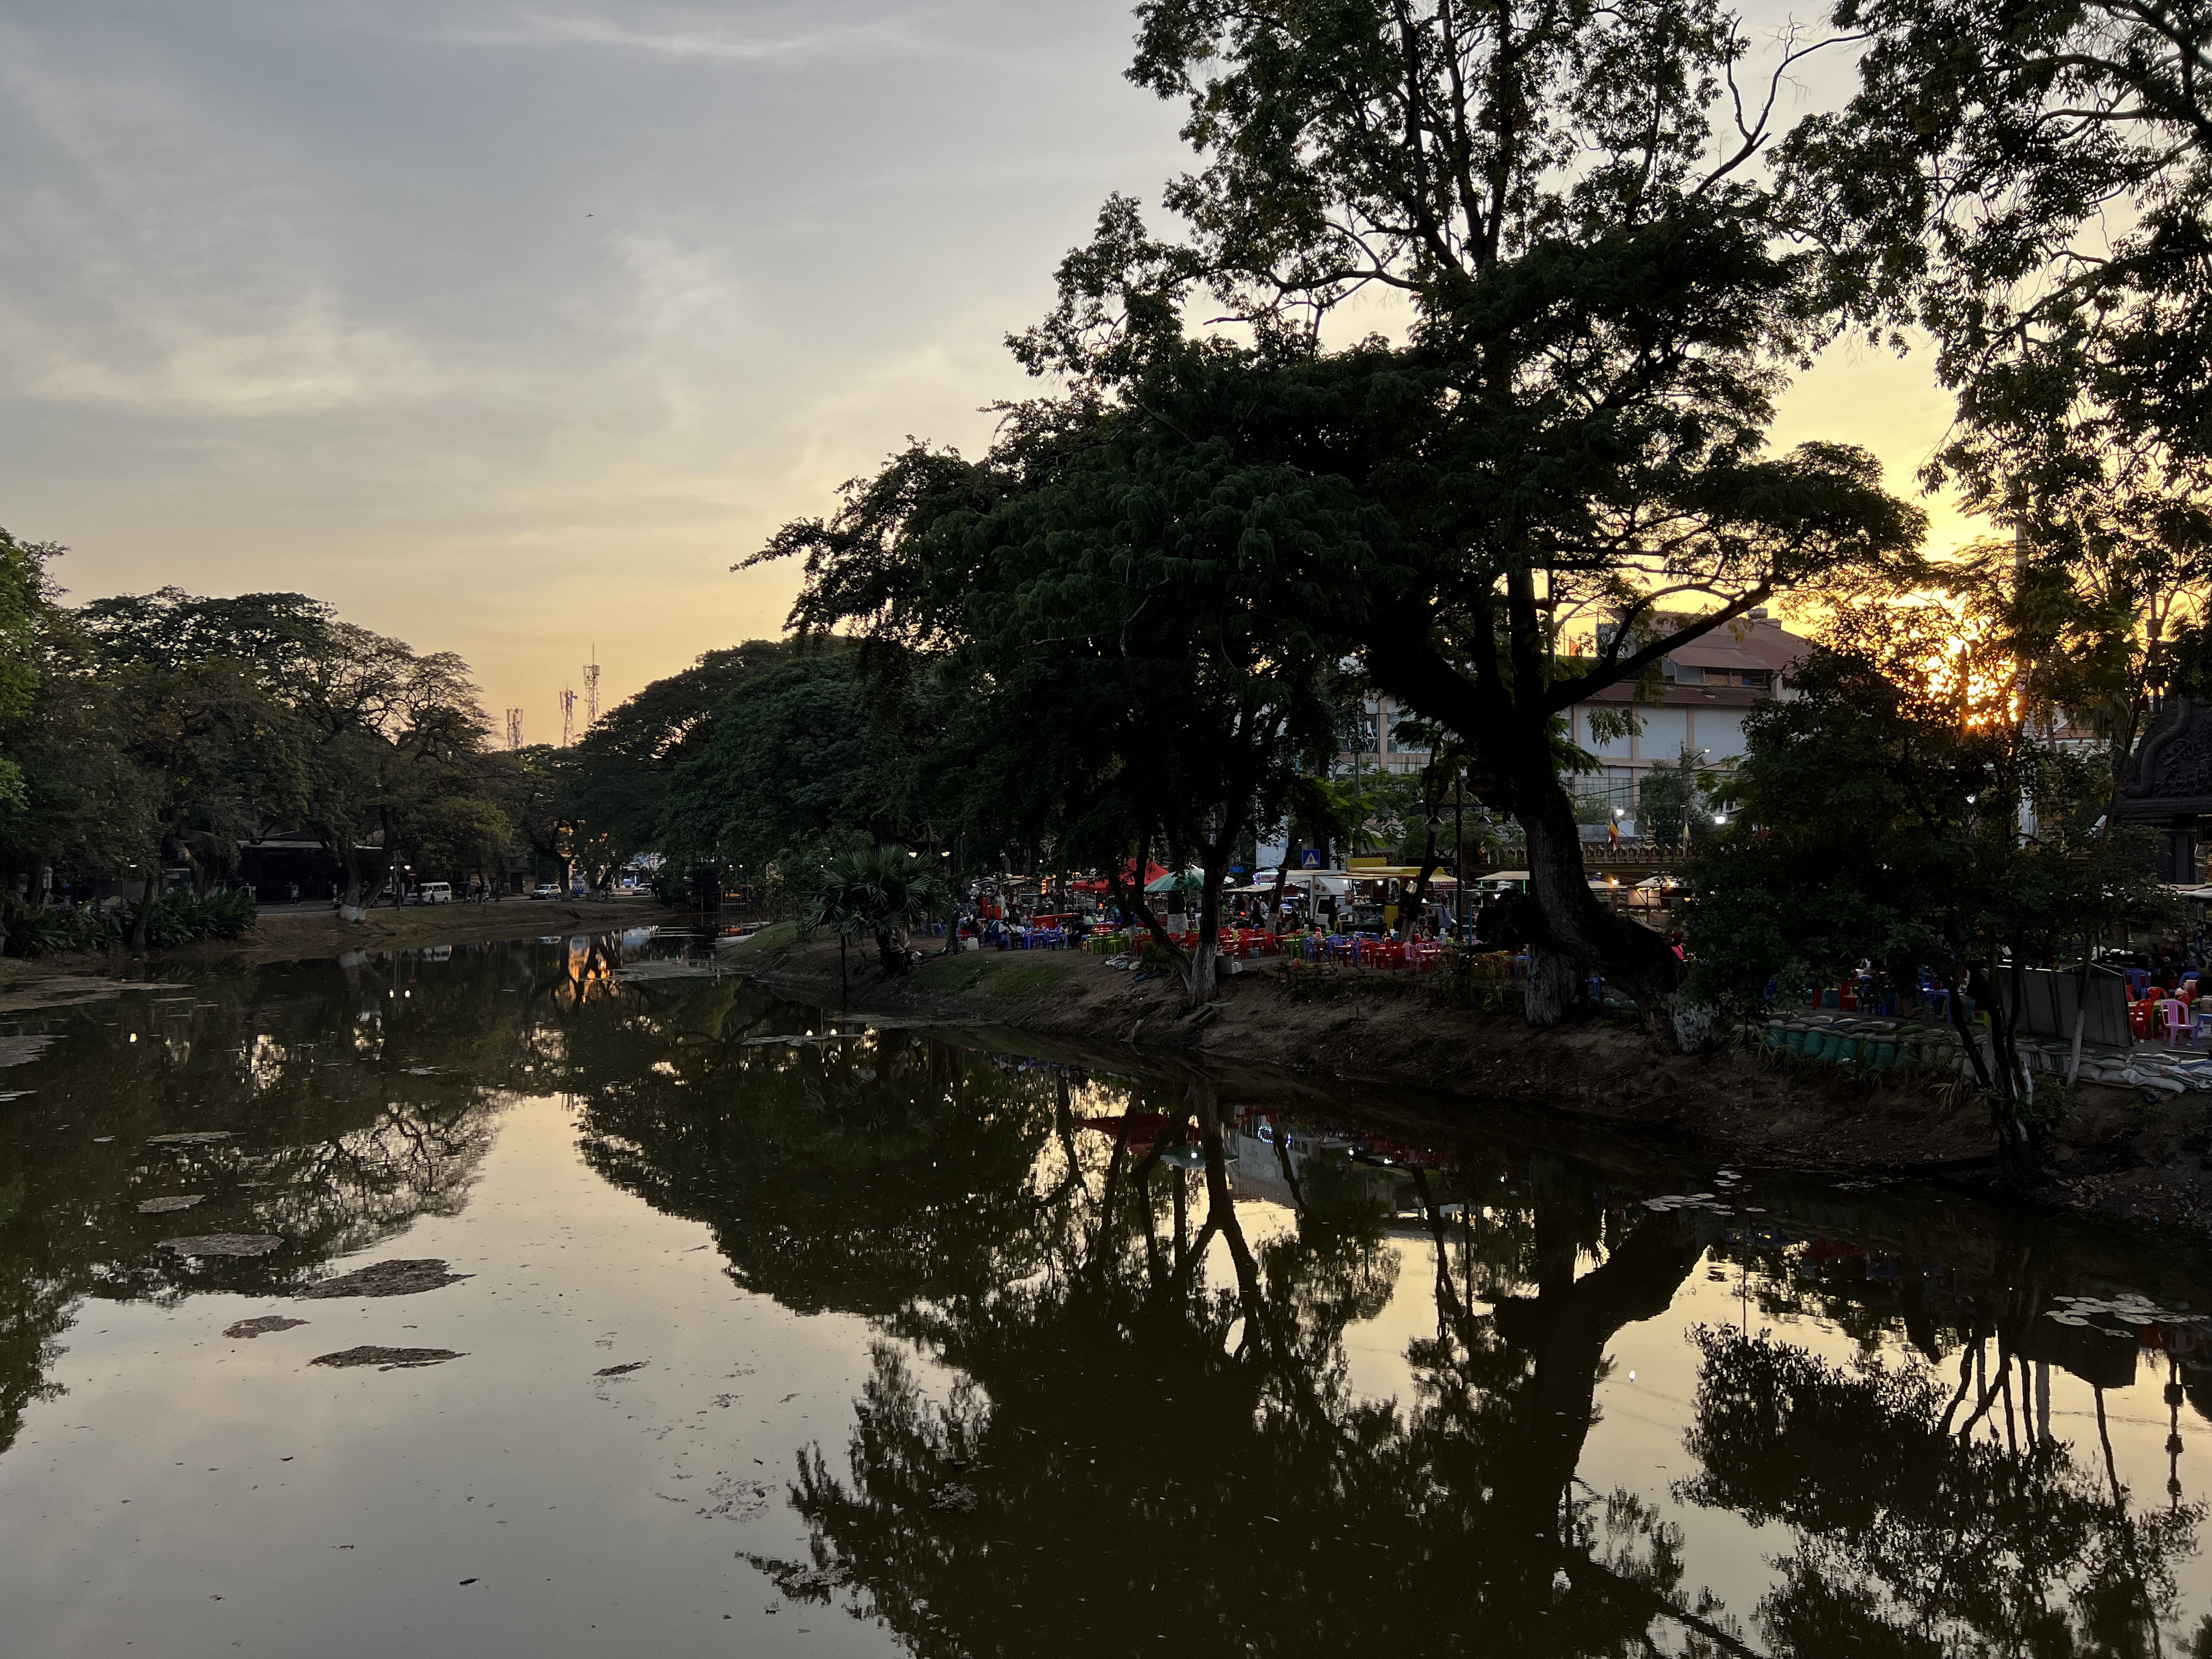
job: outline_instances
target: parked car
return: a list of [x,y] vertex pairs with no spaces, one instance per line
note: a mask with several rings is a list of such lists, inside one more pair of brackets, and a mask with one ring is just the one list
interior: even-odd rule
[[422,883],[416,890],[415,902],[426,905],[449,903],[453,902],[453,893],[449,883],[440,881]]
[[536,886],[528,896],[532,900],[552,900],[560,896],[560,890],[556,884],[545,883]]

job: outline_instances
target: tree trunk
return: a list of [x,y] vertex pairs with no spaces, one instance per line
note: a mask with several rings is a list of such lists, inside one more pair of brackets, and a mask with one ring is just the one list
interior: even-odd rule
[[1565,1022],[1577,998],[1580,977],[1578,965],[1573,959],[1540,945],[1533,945],[1528,947],[1528,972],[1525,998],[1527,1017],[1530,1024],[1544,1028]]
[[[1674,1049],[1685,1048],[1698,1023],[1678,1021],[1677,995],[1685,969],[1658,932],[1608,911],[1589,889],[1579,832],[1568,795],[1551,769],[1548,744],[1537,763],[1514,779],[1516,813],[1525,833],[1532,896],[1536,902],[1533,925],[1543,932],[1534,943],[1603,973],[1634,997],[1641,1022],[1651,1036]],[[1531,1021],[1550,1006],[1534,993],[1536,952],[1531,950]]]
[[1122,896],[1132,890],[1123,883],[1118,871],[1109,871],[1109,890],[1131,918],[1133,927],[1141,926],[1188,983],[1189,957],[1173,942],[1152,907],[1145,890],[1150,843],[1148,836],[1140,841],[1136,853],[1133,902],[1124,902]]
[[1303,851],[1303,837],[1293,832],[1291,824],[1285,821],[1285,850],[1279,865],[1278,876],[1270,901],[1270,915],[1274,929],[1280,932],[1284,920],[1283,902],[1291,859]]
[[1198,927],[1199,939],[1185,970],[1185,991],[1190,1006],[1196,1008],[1213,1000],[1218,984],[1218,938],[1225,855],[1217,863],[1216,856],[1209,851],[1205,866]]
[[878,930],[875,935],[879,963],[886,977],[895,977],[903,973],[907,966],[902,942],[896,932]]
[[1970,994],[1972,979],[1970,974],[1948,985],[1948,1004],[1954,1029],[1960,1039],[1964,1053],[1978,1084],[1984,1091],[1994,1092],[1996,1085],[1976,1036],[1966,1017],[1964,1004]]
[[[2014,1037],[2022,995],[2020,980],[2021,967],[2017,954],[2008,969],[1993,960],[1989,965],[1970,969],[1968,982],[1980,992],[1976,1000],[1987,1012],[1990,1039],[1990,1065],[1986,1073],[1994,1137],[2000,1168],[2008,1180],[2021,1183],[2032,1178],[2040,1155],[2042,1137],[2033,1118],[2033,1084],[2021,1063]],[[1999,994],[1999,979],[2009,972],[2010,996]]]
[[385,857],[385,881],[393,890],[393,908],[400,908],[404,889],[404,875],[396,842],[391,807],[387,805],[380,807],[380,817]]
[[131,946],[134,952],[143,954],[149,945],[151,912],[157,895],[161,872],[157,861],[156,866],[145,877],[141,903],[132,930]]
[[1236,844],[1242,834],[1242,821],[1233,811],[1224,809],[1221,828],[1200,848],[1202,880],[1198,924],[1198,943],[1184,972],[1187,1002],[1194,1009],[1213,1000],[1218,984],[1219,937],[1223,896],[1229,866],[1234,859]]
[[1411,939],[1414,926],[1435,873],[1440,866],[1441,860],[1435,825],[1431,823],[1427,828],[1427,842],[1418,877],[1409,894],[1401,891],[1401,912],[1397,935],[1401,944]]
[[953,869],[948,884],[949,902],[951,911],[945,920],[946,929],[945,945],[939,955],[951,956],[958,950],[960,943],[959,928],[961,908],[962,878],[963,837],[956,832],[952,860]]
[[2089,994],[2097,935],[2094,933],[2084,939],[2083,961],[2077,984],[2077,1006],[2070,1039],[2068,1067],[2065,1081],[2068,1088],[2074,1087],[2078,1079],[2085,1033],[2087,1004]]

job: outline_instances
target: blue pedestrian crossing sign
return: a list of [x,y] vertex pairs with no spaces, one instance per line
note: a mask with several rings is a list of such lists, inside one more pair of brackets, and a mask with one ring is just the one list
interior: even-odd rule
[[1322,867],[1322,854],[1318,850],[1308,848],[1303,852],[1302,868],[1318,869]]

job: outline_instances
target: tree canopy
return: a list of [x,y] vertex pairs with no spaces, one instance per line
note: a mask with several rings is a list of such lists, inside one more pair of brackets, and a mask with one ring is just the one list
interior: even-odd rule
[[[1696,989],[1716,1003],[1759,1009],[1771,980],[1789,994],[1838,980],[1870,962],[1909,994],[1924,969],[1953,994],[1949,1006],[1962,1035],[1969,1032],[1965,996],[1990,1018],[1990,1039],[1965,1044],[1996,1120],[1999,1149],[2018,1159],[2048,1118],[2034,1106],[2011,1042],[2023,997],[2007,982],[2015,969],[2087,951],[2099,933],[2160,918],[2165,908],[2139,834],[2104,830],[2112,781],[2100,758],[2045,745],[2002,712],[2002,691],[1960,662],[1943,695],[1914,690],[1912,679],[1866,647],[1820,653],[1796,671],[1797,697],[1758,708],[1745,721],[1749,751],[1727,787],[1733,820],[1718,838],[1705,841],[1689,870],[1698,896],[1689,919]],[[1906,650],[1940,649],[1940,641],[1907,633]]]
[[[493,780],[503,760],[486,751],[484,720],[465,662],[449,653],[425,653],[340,618],[330,605],[295,592],[200,598],[173,587],[64,606],[47,572],[61,549],[0,538],[0,872],[10,878],[11,899],[45,870],[65,878],[96,873],[141,880],[150,900],[172,867],[185,866],[197,890],[236,876],[241,844],[280,829],[312,829],[343,869],[349,898],[359,900],[370,879],[357,854],[364,841],[380,841],[387,870],[411,860],[441,873],[489,869],[514,840]],[[137,939],[144,944],[152,905],[136,909]]]
[[[1813,253],[1789,250],[1790,204],[1751,160],[1778,135],[1777,81],[1729,105],[1750,48],[1733,15],[1717,5],[1595,10],[1556,1],[1472,9],[1456,1],[1161,0],[1142,6],[1134,81],[1188,107],[1184,134],[1199,162],[1165,197],[1189,235],[1163,240],[1129,198],[1108,202],[1092,240],[1060,266],[1059,303],[1013,349],[1066,392],[1010,411],[1006,437],[980,471],[908,459],[858,492],[872,514],[787,530],[772,552],[806,551],[813,574],[796,619],[845,625],[915,648],[945,648],[1000,625],[966,598],[994,562],[1029,562],[1026,647],[1042,656],[1102,636],[1084,573],[1095,546],[1162,550],[1161,571],[1218,586],[1269,659],[1356,658],[1372,683],[1468,745],[1474,791],[1527,831],[1541,947],[1605,969],[1634,992],[1656,1030],[1670,1030],[1680,965],[1658,937],[1593,900],[1553,741],[1559,713],[1784,591],[1847,586],[1912,569],[1923,516],[1887,494],[1870,456],[1829,443],[1770,456],[1764,435],[1786,374],[1832,327]],[[1407,319],[1403,343],[1339,340],[1349,301],[1391,293]],[[1126,568],[1115,638],[1147,599]],[[1601,646],[1568,659],[1569,630],[1605,623]],[[1024,540],[1024,527],[1057,514],[1052,535]]]

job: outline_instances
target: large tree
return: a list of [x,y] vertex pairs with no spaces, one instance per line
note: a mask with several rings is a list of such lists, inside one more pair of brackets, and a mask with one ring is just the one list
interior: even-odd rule
[[835,520],[788,527],[769,553],[805,552],[808,574],[793,619],[812,630],[858,629],[879,685],[918,656],[958,693],[941,730],[939,799],[947,816],[978,838],[1052,848],[1061,866],[1146,868],[1151,856],[1200,872],[1196,941],[1186,949],[1131,892],[1120,894],[1178,969],[1194,1004],[1213,994],[1225,880],[1239,849],[1260,827],[1280,820],[1305,764],[1335,750],[1340,672],[1328,641],[1274,591],[1266,566],[1243,556],[1256,540],[1304,545],[1357,532],[1341,493],[1281,465],[1243,463],[1227,443],[1194,444],[1131,413],[1077,404],[1018,410],[989,456],[971,466],[951,454],[915,449],[850,492]]
[[[1925,967],[1950,991],[1949,1012],[1991,1118],[1996,1147],[2011,1174],[2032,1174],[2054,1113],[2048,1091],[2039,1103],[2014,1042],[2024,1002],[2018,972],[2082,951],[2100,931],[2158,919],[2162,902],[2141,835],[2102,833],[2111,781],[2098,760],[2045,744],[2014,712],[2005,680],[1964,653],[1935,679],[1913,672],[1944,645],[1939,623],[1893,620],[1887,640],[1860,639],[1852,650],[1818,653],[1796,672],[1797,698],[1755,710],[1746,724],[1750,750],[1729,784],[1734,822],[1689,866],[1698,896],[1688,917],[1697,990],[1712,1001],[1758,1011],[1771,981],[1789,997],[1873,963],[1909,994]],[[1968,997],[1987,1024],[1970,1021]]]
[[915,757],[905,738],[872,711],[849,648],[832,647],[802,654],[744,679],[716,708],[706,742],[678,765],[670,781],[659,830],[662,848],[680,866],[715,860],[740,866],[757,882],[775,865],[788,878],[800,865],[810,868],[829,853],[890,842],[928,839],[915,800]]
[[[171,779],[186,781],[210,802],[165,805],[165,823],[189,811],[222,819],[215,834],[235,838],[303,816],[343,868],[348,904],[360,903],[368,880],[358,850],[371,835],[382,841],[387,875],[404,854],[434,845],[450,852],[456,831],[471,846],[489,846],[498,810],[483,781],[485,721],[465,661],[451,653],[418,653],[403,641],[340,620],[329,605],[294,592],[204,599],[173,589],[94,601],[78,613],[101,658],[142,707],[125,724],[134,743]],[[219,734],[236,745],[228,758],[214,758],[208,746]]]
[[[1735,15],[1712,3],[1597,8],[1558,0],[1473,7],[1460,0],[1154,0],[1143,7],[1135,80],[1189,108],[1185,133],[1201,164],[1167,193],[1189,235],[1163,241],[1126,199],[1109,204],[1094,240],[1065,263],[1057,310],[1016,345],[1026,362],[1175,434],[1300,473],[1358,525],[1355,536],[1249,540],[1238,551],[1249,573],[1356,647],[1372,681],[1467,744],[1475,789],[1526,830],[1539,948],[1596,965],[1633,992],[1654,1030],[1694,1037],[1674,1019],[1681,967],[1657,934],[1606,910],[1588,891],[1571,803],[1558,776],[1552,724],[1562,711],[1784,593],[1899,562],[1917,545],[1922,516],[1885,495],[1870,457],[1827,444],[1770,457],[1763,438],[1788,370],[1826,337],[1820,263],[1789,247],[1790,207],[1753,162],[1778,134],[1778,79],[1808,44],[1767,65],[1774,79],[1732,100],[1749,50]],[[1377,315],[1403,323],[1405,343],[1340,345],[1359,296],[1395,296]],[[1566,659],[1571,629],[1599,635],[1591,653]]]
[[202,600],[170,587],[151,594],[95,600],[80,610],[76,620],[92,641],[109,703],[115,744],[143,780],[151,810],[142,821],[143,844],[129,850],[128,864],[141,872],[143,891],[132,939],[145,945],[153,906],[172,860],[190,868],[197,890],[234,869],[239,845],[300,809],[306,798],[307,732],[277,690],[314,623],[307,602],[297,596],[248,596],[238,600]]
[[640,853],[660,848],[671,783],[678,769],[706,755],[718,708],[740,687],[785,663],[792,647],[784,641],[759,640],[703,653],[690,667],[655,681],[605,714],[572,750],[560,757],[562,817],[572,826],[594,875],[604,876]]
[[39,680],[40,621],[46,602],[45,564],[55,550],[35,544],[24,544],[0,528],[0,730],[5,746],[0,748],[0,807],[19,809],[27,804],[22,762],[14,751],[33,707]]
[[2100,453],[2191,465],[2212,451],[2212,379],[2206,371],[2212,316],[2206,273],[2212,250],[2212,88],[2207,86],[2208,15],[2194,0],[1836,0],[1835,23],[1865,42],[1856,94],[1844,109],[1807,121],[1782,148],[1790,190],[1815,233],[1831,298],[1854,306],[1869,326],[1918,325],[1935,340],[1941,377],[1960,392],[1967,484],[1994,505],[2033,514],[2035,473],[2052,463],[2098,465]]
[[1996,558],[2018,561],[2027,600],[2014,617],[2021,670],[2112,744],[2115,786],[2160,684],[2173,625],[2202,617],[2212,595],[2212,95],[2208,95],[2208,13],[2193,0],[1835,0],[1834,22],[1864,42],[1856,92],[1844,107],[1805,123],[1782,148],[1783,174],[1818,251],[1826,294],[1874,335],[1932,342],[1937,377],[1957,395],[1957,424],[1925,473],[2010,533]]

